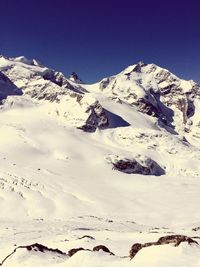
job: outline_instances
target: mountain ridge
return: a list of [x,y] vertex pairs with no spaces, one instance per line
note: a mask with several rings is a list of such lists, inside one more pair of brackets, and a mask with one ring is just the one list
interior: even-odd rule
[[[63,73],[55,71],[44,66],[36,60],[30,60],[22,56],[15,58],[8,58],[0,56],[0,71],[10,79],[23,93],[39,100],[59,101],[62,96],[67,95],[76,96],[77,100],[83,97],[78,96],[88,94],[88,88],[94,88],[96,92],[98,89],[104,94],[116,101],[123,102],[129,105],[136,107],[138,111],[157,118],[159,124],[170,131],[185,135],[186,132],[192,132],[194,128],[199,134],[198,125],[196,118],[195,110],[200,98],[200,86],[192,80],[187,81],[179,78],[166,69],[160,67],[154,64],[147,64],[141,61],[135,64],[129,66],[116,75],[109,77],[103,79],[97,83],[89,85],[85,84],[81,81],[76,73],[70,76],[68,80]],[[104,115],[105,126],[109,124]],[[90,115],[96,112],[92,111]],[[93,125],[95,120],[93,117]],[[97,127],[93,127],[93,131]],[[89,91],[91,96],[92,91]]]

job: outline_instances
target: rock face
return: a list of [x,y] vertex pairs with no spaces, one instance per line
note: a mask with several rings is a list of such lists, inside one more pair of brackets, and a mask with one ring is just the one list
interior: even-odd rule
[[177,131],[189,131],[191,127],[191,118],[195,112],[195,101],[200,99],[200,88],[198,84],[193,81],[186,81],[179,78],[167,70],[159,67],[154,64],[146,64],[142,62],[137,63],[137,64],[130,66],[120,73],[118,75],[103,79],[99,84],[99,89],[106,94],[111,96],[131,105],[136,107],[138,111],[157,118],[160,124],[173,128]]
[[129,256],[131,259],[134,258],[137,253],[143,248],[151,246],[163,245],[170,244],[174,244],[174,246],[178,246],[183,242],[187,242],[190,246],[190,244],[194,244],[198,245],[198,242],[191,238],[183,235],[169,235],[159,238],[157,242],[150,242],[142,244],[140,243],[135,243],[131,248],[129,252]]
[[109,157],[108,156],[107,161],[110,163],[112,163],[114,169],[125,173],[134,174],[151,175],[160,176],[165,174],[165,173],[164,169],[159,166],[155,161],[149,158],[145,157],[141,158],[141,156],[136,156],[136,158],[135,159],[121,158],[116,156],[112,157],[113,156]]

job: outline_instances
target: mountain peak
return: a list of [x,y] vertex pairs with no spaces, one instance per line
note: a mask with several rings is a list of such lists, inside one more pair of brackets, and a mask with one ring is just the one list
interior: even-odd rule
[[82,84],[83,82],[79,77],[76,72],[72,72],[70,76],[69,75],[69,80],[70,80],[74,82]]
[[34,59],[28,59],[27,57],[23,56],[17,56],[19,57],[9,58],[15,62],[20,62],[28,65],[35,66],[44,67],[40,62]]

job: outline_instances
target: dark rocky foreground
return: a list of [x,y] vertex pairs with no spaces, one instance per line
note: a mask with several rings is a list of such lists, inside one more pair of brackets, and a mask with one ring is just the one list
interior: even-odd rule
[[[83,248],[81,248],[83,247],[70,249],[68,252],[64,252],[56,248],[57,249],[50,248],[41,244],[37,243],[35,243],[30,245],[24,246],[19,246],[13,250],[10,254],[5,257],[0,264],[1,267],[9,258],[15,254],[18,250],[23,249],[27,250],[29,252],[42,253],[50,253],[54,258],[56,257],[63,258],[64,260],[68,258],[73,256],[80,251],[91,251],[95,252],[102,251],[109,254],[110,255],[115,256],[115,254],[110,251],[106,246],[102,245],[95,246],[92,250]],[[182,242],[187,242],[189,246],[190,245],[192,244],[199,245],[197,241],[190,237],[182,235],[169,235],[158,238],[158,241],[145,243],[144,244],[138,243],[133,244],[129,252],[129,256],[125,256],[122,258],[126,257],[130,257],[128,258],[133,259],[135,256],[141,249],[146,247],[162,245],[171,244],[175,246],[179,246]]]

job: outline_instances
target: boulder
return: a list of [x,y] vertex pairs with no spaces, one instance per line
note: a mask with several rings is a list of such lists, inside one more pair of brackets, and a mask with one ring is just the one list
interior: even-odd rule
[[126,173],[130,174],[134,174],[151,175],[160,176],[165,174],[165,170],[156,162],[150,158],[146,157],[143,157],[143,158],[139,155],[134,158],[121,158],[117,156],[107,158],[107,161],[113,164],[113,169]]

